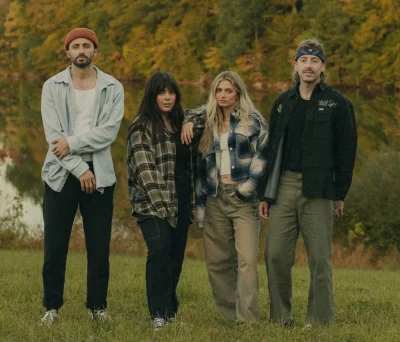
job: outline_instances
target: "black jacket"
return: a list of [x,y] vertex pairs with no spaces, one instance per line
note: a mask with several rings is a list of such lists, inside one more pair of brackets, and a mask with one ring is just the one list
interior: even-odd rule
[[[314,89],[307,109],[303,137],[302,170],[303,174],[302,193],[303,197],[324,198],[335,200],[344,200],[351,184],[356,152],[357,140],[357,132],[353,107],[346,97],[324,83],[318,83]],[[269,131],[269,141],[266,153],[268,161],[263,180],[258,189],[259,198],[274,204],[279,175],[284,133],[288,122],[300,96],[297,85],[279,96],[273,105],[271,112]],[[267,188],[273,186],[276,192],[268,192]]]

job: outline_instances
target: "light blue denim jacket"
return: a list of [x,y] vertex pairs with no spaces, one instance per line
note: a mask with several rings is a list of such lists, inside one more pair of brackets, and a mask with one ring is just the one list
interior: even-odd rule
[[[70,66],[45,82],[42,90],[41,111],[46,138],[49,147],[42,170],[42,179],[55,191],[61,191],[70,173],[79,179],[89,168],[88,164],[80,156],[85,153],[91,153],[96,181],[96,190],[102,193],[105,187],[113,185],[116,180],[110,148],[111,143],[116,139],[124,113],[124,93],[122,84],[114,78],[95,67],[97,74],[97,96],[96,107],[93,114],[90,131],[74,136],[72,133],[76,116],[76,109],[73,83],[71,79]],[[69,154],[61,160],[53,155],[51,140],[62,137],[67,138],[70,150]]]

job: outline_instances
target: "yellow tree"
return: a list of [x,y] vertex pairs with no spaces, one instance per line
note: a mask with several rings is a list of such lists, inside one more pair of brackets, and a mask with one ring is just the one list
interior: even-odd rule
[[272,79],[276,81],[290,81],[290,77],[292,66],[293,58],[295,51],[295,43],[303,29],[307,24],[307,20],[301,17],[296,5],[296,1],[291,0],[279,1],[274,0],[271,9],[264,16],[267,22],[264,43],[266,47],[266,62],[263,69],[263,73],[268,79]]
[[364,79],[372,79],[385,84],[390,84],[400,88],[400,16],[399,1],[389,0],[371,0],[364,4],[363,22],[359,30],[352,40],[352,42],[359,57],[363,62],[361,69],[361,73]]
[[3,37],[0,41],[0,57],[1,63],[6,70],[9,71],[19,72],[23,68],[24,60],[24,56],[19,53],[21,44],[27,32],[28,22],[23,18],[23,14],[26,7],[22,1],[14,1],[10,3],[8,14],[4,23],[4,32]]

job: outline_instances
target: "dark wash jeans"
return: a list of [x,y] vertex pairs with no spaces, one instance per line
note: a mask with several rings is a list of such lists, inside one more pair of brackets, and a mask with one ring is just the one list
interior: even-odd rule
[[176,180],[177,193],[178,199],[178,220],[176,228],[172,227],[166,220],[153,216],[138,215],[138,222],[140,227],[148,249],[146,268],[146,288],[149,311],[152,319],[157,317],[168,318],[174,317],[178,310],[179,303],[177,298],[176,291],[182,268],[188,233],[188,228],[190,224],[190,180],[183,178]]
[[107,307],[107,298],[109,275],[109,257],[113,207],[113,195],[116,184],[105,188],[103,195],[96,190],[92,195],[82,192],[79,180],[70,174],[61,192],[53,191],[46,183],[44,192],[43,205],[44,229],[44,263],[42,271],[44,289],[43,306],[47,309],[59,309],[63,304],[63,300],[66,264],[69,242],[73,223],[78,207],[82,215],[87,253],[87,292],[86,307],[90,309],[102,309]]

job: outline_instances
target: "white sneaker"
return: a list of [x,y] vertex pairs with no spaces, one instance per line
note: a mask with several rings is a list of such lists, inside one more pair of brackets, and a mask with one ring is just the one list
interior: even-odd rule
[[90,310],[89,314],[90,314],[92,321],[109,322],[113,321],[112,320],[110,316],[104,309],[99,309],[101,310],[94,309],[96,310]]
[[164,328],[166,326],[167,322],[164,318],[154,318],[152,321],[152,326],[154,330],[158,330]]
[[303,329],[304,330],[312,330],[313,329],[313,325],[310,323],[306,323]]
[[54,309],[49,309],[51,310],[47,310],[45,314],[41,320],[43,326],[44,325],[50,325],[54,323],[58,318],[58,310]]

